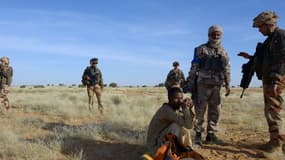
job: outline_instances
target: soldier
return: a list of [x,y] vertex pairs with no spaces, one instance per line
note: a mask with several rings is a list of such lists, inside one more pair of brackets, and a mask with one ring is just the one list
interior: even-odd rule
[[183,93],[181,89],[177,87],[173,87],[168,90],[168,103],[164,103],[155,114],[150,122],[147,134],[147,144],[150,150],[155,150],[163,144],[163,140],[165,136],[169,133],[174,134],[178,139],[179,144],[184,147],[189,149],[192,147],[192,143],[191,139],[190,130],[193,126],[194,112],[192,111],[193,107],[191,99],[187,98],[183,100]]
[[12,82],[13,70],[11,66],[9,66],[9,58],[7,57],[3,57],[1,58],[0,59],[0,63],[1,61],[0,68],[0,98],[2,99],[1,103],[3,104],[6,109],[9,109],[9,101],[7,95],[8,97],[9,88]]
[[[282,144],[283,146],[283,151],[285,151],[284,143],[285,141],[285,137],[284,118],[281,116],[283,111],[283,100],[281,96],[281,92],[285,87],[285,30],[278,28],[277,23],[278,15],[271,11],[265,11],[257,15],[253,20],[253,27],[258,28],[261,33],[268,38],[261,44],[261,52],[256,58],[256,65],[255,72],[259,75],[262,80],[263,86],[264,101],[265,105],[264,110],[265,116],[268,124],[270,136],[270,141],[260,147],[262,149],[266,151],[266,156],[275,159],[280,159],[285,157],[282,154]],[[237,55],[247,58],[255,58],[244,52],[241,52]]]
[[206,143],[216,143],[220,142],[215,134],[217,131],[217,126],[220,114],[221,102],[220,90],[222,85],[225,85],[226,91],[226,96],[230,95],[230,67],[228,54],[221,44],[221,39],[223,31],[221,27],[214,25],[209,28],[208,33],[208,42],[199,46],[200,47],[195,48],[194,57],[192,61],[191,68],[189,72],[189,76],[187,78],[187,85],[192,95],[196,95],[194,100],[195,108],[195,112],[196,116],[194,129],[196,132],[195,140],[195,144],[202,145],[202,141],[201,134],[204,130],[203,126],[204,120],[204,115],[208,105],[208,119],[207,130]]
[[174,68],[168,73],[167,78],[165,82],[165,86],[167,89],[168,90],[172,87],[177,87],[182,88],[184,84],[185,80],[184,74],[183,74],[182,70],[179,69],[179,62],[175,61],[174,60],[173,65]]
[[94,101],[94,93],[95,93],[97,98],[98,104],[98,108],[101,113],[103,113],[103,108],[102,101],[101,96],[102,98],[102,93],[104,85],[103,84],[102,74],[98,67],[97,66],[98,62],[98,58],[92,58],[90,61],[90,66],[87,67],[84,71],[82,78],[82,83],[87,86],[87,91],[89,99],[89,109],[90,111],[93,107]]

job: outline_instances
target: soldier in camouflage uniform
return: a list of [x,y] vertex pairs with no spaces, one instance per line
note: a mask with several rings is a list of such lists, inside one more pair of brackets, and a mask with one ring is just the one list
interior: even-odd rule
[[11,66],[9,66],[9,58],[7,57],[3,57],[1,58],[0,59],[0,63],[1,61],[0,68],[0,96],[1,102],[7,110],[8,108],[9,110],[9,103],[8,96],[9,88],[12,82],[13,70]]
[[219,141],[214,133],[217,132],[217,126],[220,114],[221,104],[221,100],[220,91],[222,86],[225,85],[226,91],[226,96],[230,95],[230,67],[228,54],[221,44],[221,39],[223,31],[221,27],[214,25],[209,28],[208,33],[208,42],[199,46],[200,47],[195,48],[194,57],[192,61],[191,68],[189,72],[189,76],[187,78],[187,84],[191,93],[196,95],[194,101],[196,118],[194,128],[196,132],[195,144],[202,145],[201,133],[204,131],[203,125],[204,121],[204,115],[206,111],[208,105],[208,117],[207,130],[206,143],[218,143]]
[[94,93],[95,93],[97,98],[98,104],[98,108],[101,113],[103,113],[102,95],[103,87],[104,87],[103,82],[102,74],[100,70],[97,66],[98,62],[98,58],[92,58],[90,61],[90,66],[87,67],[84,71],[82,78],[82,83],[87,86],[87,91],[89,99],[89,109],[90,111],[93,107],[94,101]]
[[[284,152],[285,133],[284,122],[284,117],[281,116],[284,108],[283,102],[283,98],[281,96],[281,92],[285,87],[285,30],[281,29],[277,27],[277,19],[279,18],[274,12],[270,11],[265,11],[256,16],[253,20],[253,27],[258,28],[261,33],[268,38],[262,43],[262,52],[257,59],[256,63],[261,65],[256,65],[258,66],[255,70],[257,74],[261,76],[262,81],[263,85],[264,101],[265,105],[264,110],[265,116],[268,124],[270,136],[269,142],[261,146],[261,149],[265,150],[268,157],[278,160],[284,159],[284,155],[282,155],[282,144]],[[252,56],[242,51],[239,55],[245,58],[251,58]]]
[[165,86],[167,89],[168,90],[173,87],[177,87],[182,88],[185,82],[185,78],[183,73],[181,69],[179,69],[179,62],[175,61],[174,63],[173,61],[173,67],[174,67],[168,74],[165,82]]

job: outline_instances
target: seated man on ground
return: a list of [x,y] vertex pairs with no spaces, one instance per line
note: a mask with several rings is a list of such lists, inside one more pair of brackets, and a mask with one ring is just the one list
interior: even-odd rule
[[186,149],[192,149],[192,143],[191,139],[190,130],[193,126],[194,112],[192,111],[193,107],[191,99],[187,98],[183,99],[183,93],[181,89],[177,87],[174,87],[168,90],[168,103],[164,103],[158,110],[153,117],[149,125],[147,136],[147,145],[150,150],[155,151],[162,145],[165,137],[169,133],[175,135],[179,144]]

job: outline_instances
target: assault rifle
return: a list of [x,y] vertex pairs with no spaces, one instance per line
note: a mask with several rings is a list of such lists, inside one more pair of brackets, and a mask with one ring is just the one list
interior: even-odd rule
[[262,51],[262,43],[259,42],[257,45],[256,50],[253,56],[251,56],[248,62],[242,65],[242,74],[243,72],[242,78],[239,86],[243,88],[242,92],[240,96],[240,98],[242,98],[247,87],[248,88],[249,86],[251,81],[255,71],[258,78],[259,79],[261,79],[261,66],[259,66],[263,64],[258,64],[256,63],[261,63],[263,58]]
[[[89,85],[87,86],[91,85],[95,85],[97,82],[97,77],[91,73],[90,69],[88,68],[87,68],[84,73],[83,78],[82,76],[82,81],[83,85]],[[90,78],[88,80],[86,77],[86,76]]]

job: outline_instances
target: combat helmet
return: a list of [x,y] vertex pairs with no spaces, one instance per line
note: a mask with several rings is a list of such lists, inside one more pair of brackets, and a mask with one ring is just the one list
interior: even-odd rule
[[7,57],[1,57],[0,59],[1,65],[5,66],[9,66],[9,58]]
[[98,58],[91,58],[90,60],[90,64],[94,64],[92,63],[98,64]]
[[179,66],[179,62],[178,61],[174,61],[173,64],[173,66]]
[[277,14],[275,12],[271,11],[265,11],[256,16],[253,20],[253,27],[256,28],[257,28],[264,24],[271,24],[273,25],[277,23],[277,19],[279,18]]

